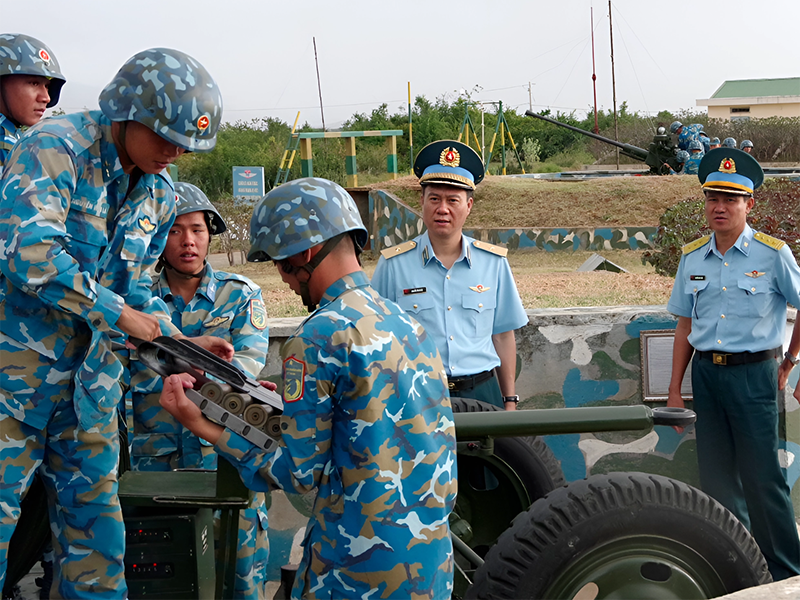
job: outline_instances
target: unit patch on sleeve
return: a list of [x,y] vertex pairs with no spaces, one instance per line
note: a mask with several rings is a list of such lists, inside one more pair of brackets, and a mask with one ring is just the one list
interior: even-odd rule
[[267,315],[265,307],[262,300],[258,299],[252,299],[250,302],[250,317],[251,323],[257,330],[264,330],[267,325]]
[[304,393],[305,363],[293,357],[285,359],[283,366],[283,398],[285,402],[293,402],[302,398]]

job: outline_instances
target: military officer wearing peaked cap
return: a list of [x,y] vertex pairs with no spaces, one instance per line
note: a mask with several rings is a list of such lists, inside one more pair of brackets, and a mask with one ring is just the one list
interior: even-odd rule
[[446,370],[451,395],[476,398],[508,409],[515,409],[519,397],[515,394],[516,346],[514,331],[528,322],[506,256],[507,250],[466,236],[461,231],[473,204],[473,191],[484,175],[484,165],[478,154],[467,145],[454,141],[444,140],[431,143],[421,150],[415,161],[414,170],[422,185],[421,204],[426,232],[414,239],[383,251],[372,279],[373,285],[381,295],[394,301],[421,323],[436,342]]
[[691,359],[700,485],[740,519],[751,530],[765,557],[774,580],[780,580],[800,574],[800,548],[790,493],[778,459],[778,390],[783,388],[800,350],[800,334],[796,329],[784,358],[782,350],[788,302],[799,307],[800,298],[800,270],[787,244],[777,239],[752,230],[745,220],[754,204],[753,192],[763,181],[763,170],[751,156],[737,149],[716,148],[704,156],[698,174],[705,196],[705,215],[713,234],[685,245],[667,310],[679,317],[675,336],[668,406],[684,406],[679,387]]

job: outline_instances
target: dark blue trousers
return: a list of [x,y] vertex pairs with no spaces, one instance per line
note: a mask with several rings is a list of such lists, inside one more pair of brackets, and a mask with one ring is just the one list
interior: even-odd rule
[[778,441],[777,362],[773,360],[734,366],[715,365],[712,361],[699,359],[696,354],[692,362],[692,383],[697,421],[696,425],[699,471],[702,488],[735,515],[752,533],[766,559],[774,581],[800,575],[800,545],[789,488],[778,459]]

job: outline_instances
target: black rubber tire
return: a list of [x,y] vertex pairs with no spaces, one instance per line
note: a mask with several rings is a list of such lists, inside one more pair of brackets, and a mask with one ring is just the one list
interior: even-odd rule
[[41,558],[45,547],[50,540],[50,523],[46,493],[38,472],[34,476],[28,492],[22,501],[20,518],[10,541],[7,554],[8,558],[6,576],[3,587],[5,592],[9,592],[35,565]]
[[[487,555],[484,565],[476,571],[473,585],[467,590],[466,598],[573,598],[584,582],[577,575],[588,577],[603,570],[603,561],[619,556],[621,544],[626,544],[633,565],[642,560],[642,581],[634,596],[625,594],[631,587],[630,580],[612,584],[606,579],[595,598],[657,597],[643,592],[650,584],[663,590],[669,586],[669,578],[675,575],[673,586],[682,577],[691,582],[698,580],[697,587],[709,598],[772,581],[766,562],[755,541],[744,526],[720,504],[705,493],[684,483],[661,476],[639,473],[613,473],[593,476],[558,489],[532,505],[526,513],[520,514]],[[650,565],[661,573],[657,582],[649,579],[643,565]],[[677,575],[676,567],[684,570]]]

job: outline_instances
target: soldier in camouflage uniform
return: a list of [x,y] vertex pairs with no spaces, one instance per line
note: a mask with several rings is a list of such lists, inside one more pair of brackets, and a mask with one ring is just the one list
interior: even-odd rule
[[701,162],[705,154],[703,150],[703,144],[698,140],[694,140],[689,145],[689,150],[690,154],[683,167],[683,174],[690,174],[697,175],[700,162]]
[[[161,334],[181,336],[170,320],[163,301],[152,296],[148,271],[162,253],[175,210],[175,192],[164,168],[185,151],[210,151],[214,146],[222,108],[218,88],[206,70],[192,58],[175,50],[156,49],[139,52],[127,62],[99,96],[101,109],[46,119],[26,132],[11,151],[0,185],[0,480],[0,586],[5,578],[8,544],[20,515],[20,503],[37,468],[47,488],[56,563],[52,595],[67,598],[124,598],[124,529],[117,494],[118,431],[117,423],[122,365],[111,350],[110,334],[117,332],[149,340]],[[201,337],[197,342],[226,359],[234,355],[231,345],[220,338]]]
[[690,143],[695,140],[700,140],[701,132],[707,141],[707,136],[703,132],[704,126],[700,124],[683,125],[680,121],[675,121],[670,126],[670,132],[674,134],[678,135],[678,146],[680,150],[688,151]]
[[344,189],[326,180],[307,178],[282,185],[266,195],[256,207],[251,223],[251,261],[274,260],[284,281],[301,297],[310,310],[319,305],[282,347],[284,413],[281,418],[282,442],[268,453],[239,436],[208,421],[186,397],[178,376],[166,380],[161,404],[193,432],[215,443],[216,451],[236,465],[246,484],[257,491],[278,487],[299,492],[319,490],[304,539],[304,553],[292,593],[292,598],[450,598],[452,591],[453,561],[448,518],[454,504],[457,484],[454,429],[445,373],[435,345],[416,321],[374,291],[356,256],[368,237],[354,201]]
[[[174,325],[186,336],[212,335],[225,339],[234,346],[233,364],[252,378],[256,378],[265,365],[268,348],[267,316],[260,289],[245,276],[215,270],[206,261],[211,235],[223,233],[227,228],[224,220],[203,192],[193,184],[177,182],[175,188],[177,196],[176,217],[159,264],[163,269],[153,282],[153,295],[164,300]],[[131,364],[134,432],[131,456],[133,469],[144,471],[168,471],[175,468],[216,469],[217,457],[208,443],[187,431],[160,407],[161,377],[134,360]],[[257,600],[265,582],[268,556],[267,517],[264,493],[256,493],[252,498],[250,507],[240,512],[240,527],[234,598]]]
[[21,34],[0,34],[0,175],[7,157],[19,136],[19,128],[32,126],[41,120],[46,108],[51,108],[58,103],[61,89],[66,80],[61,72],[58,61],[48,47],[35,38]]

